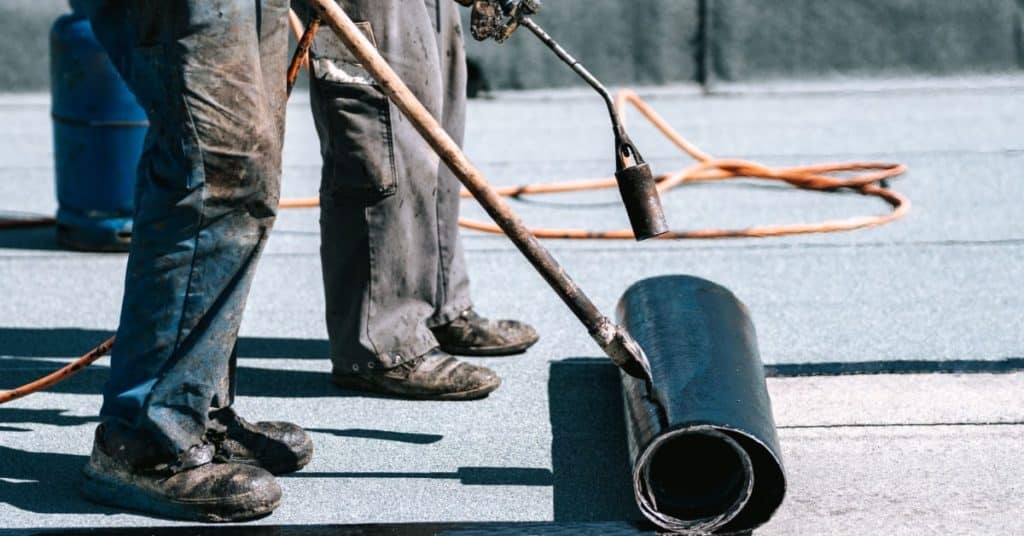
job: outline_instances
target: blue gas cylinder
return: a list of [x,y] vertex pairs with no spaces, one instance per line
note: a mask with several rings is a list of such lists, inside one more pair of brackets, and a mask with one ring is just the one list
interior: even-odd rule
[[89,20],[77,12],[57,18],[50,33],[50,52],[53,134],[58,207],[57,220],[57,239],[60,244],[75,249],[95,251],[126,251],[130,242],[136,173],[148,125],[146,115],[93,34]]

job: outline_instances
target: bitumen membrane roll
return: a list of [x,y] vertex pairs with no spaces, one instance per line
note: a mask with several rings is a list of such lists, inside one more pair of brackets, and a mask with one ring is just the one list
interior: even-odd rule
[[710,281],[688,276],[668,276],[644,280],[633,285],[620,300],[617,319],[643,347],[651,366],[651,382],[622,374],[627,434],[632,462],[634,490],[639,509],[650,521],[667,530],[687,534],[727,534],[748,532],[768,521],[783,501],[786,485],[772,410],[754,328],[746,308],[730,291]]

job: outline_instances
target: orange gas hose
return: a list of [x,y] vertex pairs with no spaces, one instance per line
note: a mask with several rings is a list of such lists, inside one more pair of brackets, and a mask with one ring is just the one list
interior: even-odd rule
[[111,337],[98,346],[70,364],[46,376],[17,388],[0,393],[0,405],[21,398],[38,391],[46,389],[70,377],[91,364],[110,351],[114,343],[114,337]]
[[[686,184],[750,178],[787,183],[799,189],[832,192],[842,189],[851,189],[864,195],[881,198],[893,208],[888,214],[809,223],[759,226],[741,229],[703,229],[670,231],[659,239],[676,239],[760,238],[799,234],[839,232],[883,225],[904,217],[912,207],[908,198],[881,185],[885,181],[905,173],[908,168],[904,164],[865,162],[835,163],[785,168],[772,168],[750,161],[717,159],[686,140],[632,90],[623,90],[616,97],[616,106],[622,114],[627,104],[634,107],[678,148],[697,162],[693,166],[658,177],[658,191],[663,194]],[[111,338],[66,366],[36,381],[0,394],[0,405],[50,387],[68,378],[109,352],[115,341]],[[496,189],[501,196],[514,197],[615,188],[617,184],[613,177],[552,183],[535,183]],[[630,239],[634,237],[631,230],[597,230],[578,228],[532,228],[531,232],[540,238],[579,239]],[[0,229],[54,224],[52,217],[0,221]],[[501,230],[492,223],[468,219],[459,219],[461,227],[483,232],[501,234]],[[319,206],[319,197],[282,199],[280,208],[314,208]],[[294,16],[290,21],[295,32],[302,35],[301,23]],[[829,174],[860,172],[852,177],[840,178]],[[461,194],[462,198],[472,197],[464,189]]]
[[[747,178],[784,182],[801,189],[829,192],[845,188],[854,190],[864,195],[880,197],[893,207],[889,214],[810,223],[760,226],[741,229],[716,229],[674,230],[657,238],[664,239],[760,238],[798,234],[837,232],[882,225],[900,219],[910,211],[911,203],[907,197],[877,184],[907,172],[904,164],[864,162],[834,163],[811,166],[784,168],[772,168],[753,162],[738,160],[720,160],[706,153],[685,139],[632,90],[623,90],[616,95],[616,106],[622,114],[628,104],[634,107],[677,147],[698,162],[688,168],[658,177],[658,190],[662,194],[685,184]],[[500,194],[509,197],[616,188],[615,178],[606,178],[555,183],[528,184],[497,189]],[[532,233],[541,238],[582,239],[633,239],[632,230],[596,230],[577,228],[531,228]],[[484,232],[501,234],[500,229],[492,223],[460,218],[462,227]],[[846,172],[863,172],[853,177],[841,178],[828,175]],[[462,197],[469,197],[468,192],[462,191]]]

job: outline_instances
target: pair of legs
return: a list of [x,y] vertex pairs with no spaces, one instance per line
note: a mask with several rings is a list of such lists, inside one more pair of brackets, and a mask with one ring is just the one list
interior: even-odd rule
[[205,520],[240,520],[269,513],[280,499],[280,490],[269,471],[286,472],[302,467],[312,454],[312,444],[303,430],[287,423],[246,423],[229,410],[233,395],[235,343],[249,287],[277,211],[286,98],[285,75],[288,56],[288,0],[79,0],[74,4],[91,18],[96,35],[149,116],[151,125],[139,167],[135,219],[120,322],[93,453],[85,470],[84,492],[94,500],[171,516]]
[[[449,323],[472,306],[457,222],[460,184],[332,32],[319,31],[311,49],[311,103],[323,155],[321,198],[322,263],[326,298],[326,316],[335,373],[351,373],[374,367],[390,368],[417,357],[439,345],[430,328]],[[450,0],[341,0],[342,7],[376,45],[382,55],[455,140],[461,141],[464,132],[466,68],[457,5]],[[293,3],[303,19],[309,16],[301,1]]]
[[93,0],[91,14],[94,31],[150,118],[151,125],[139,167],[135,217],[120,322],[101,414],[104,418],[120,420],[147,433],[177,454],[197,444],[207,428],[209,410],[230,406],[233,391],[234,347],[251,281],[277,212],[286,98],[284,76],[287,63],[287,0]]
[[[436,349],[463,354],[501,354],[521,352],[537,340],[532,328],[514,321],[489,321],[474,314],[458,225],[460,183],[337,37],[330,31],[319,31],[311,47],[311,104],[323,156],[321,191],[322,266],[326,296],[326,322],[330,338],[335,381],[343,387],[421,398],[474,398],[485,395],[500,385],[497,376],[487,369],[458,362]],[[465,126],[466,94],[466,66],[459,7],[453,0],[339,0],[341,6],[452,138],[461,143]],[[292,4],[307,24],[312,13],[300,0]]]

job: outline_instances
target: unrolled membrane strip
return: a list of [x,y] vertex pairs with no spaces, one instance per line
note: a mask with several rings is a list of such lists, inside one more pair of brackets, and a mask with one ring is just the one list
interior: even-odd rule
[[618,320],[643,347],[651,366],[651,383],[622,374],[628,442],[633,466],[633,485],[639,509],[650,521],[667,530],[687,534],[723,534],[747,532],[767,522],[783,501],[786,485],[774,421],[754,329],[745,306],[727,289],[706,280],[685,276],[669,276],[639,281],[624,294],[618,306]]

